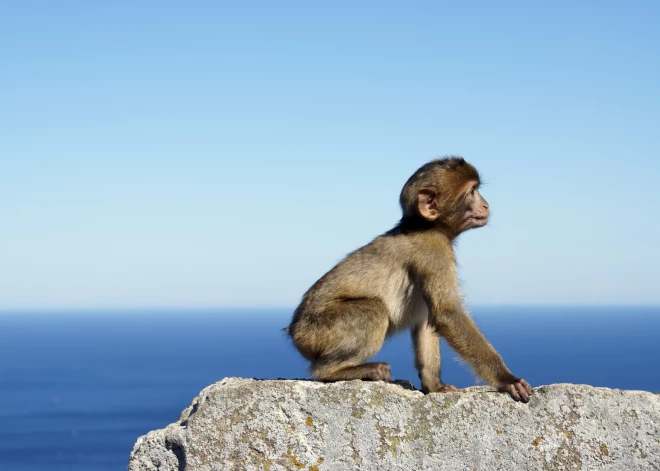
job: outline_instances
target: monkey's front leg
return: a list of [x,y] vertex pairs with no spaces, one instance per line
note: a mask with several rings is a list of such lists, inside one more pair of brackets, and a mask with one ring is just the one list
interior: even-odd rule
[[426,320],[412,327],[412,336],[415,352],[415,360],[422,386],[422,390],[425,394],[441,392],[455,392],[459,390],[453,385],[443,384],[440,378],[441,365],[440,346],[440,338]]
[[506,366],[498,353],[479,330],[468,314],[458,308],[444,313],[438,322],[441,335],[445,337],[452,348],[468,362],[479,376],[490,384],[496,386],[500,392],[508,392],[514,400],[528,402],[529,398],[533,393],[531,386],[523,379],[513,375]]

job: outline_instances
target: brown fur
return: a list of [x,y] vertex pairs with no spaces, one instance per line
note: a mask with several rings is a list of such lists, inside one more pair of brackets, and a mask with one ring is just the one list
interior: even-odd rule
[[295,346],[306,359],[310,360],[312,375],[321,380],[348,380],[352,379],[391,380],[390,367],[385,363],[364,363],[380,349],[387,335],[411,327],[415,349],[416,364],[424,392],[442,392],[456,390],[452,386],[443,384],[440,378],[440,358],[439,335],[445,337],[450,345],[465,359],[482,379],[519,399],[526,400],[532,390],[525,381],[515,377],[507,368],[499,355],[478,329],[463,306],[457,279],[453,243],[458,234],[471,228],[485,225],[489,214],[488,205],[478,192],[479,176],[475,168],[460,158],[453,157],[432,161],[418,169],[404,185],[400,197],[403,215],[399,224],[367,245],[351,253],[313,285],[307,292],[295,312],[289,330]]

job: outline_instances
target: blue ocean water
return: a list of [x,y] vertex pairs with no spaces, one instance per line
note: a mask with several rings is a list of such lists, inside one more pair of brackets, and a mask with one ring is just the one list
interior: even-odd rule
[[[227,376],[270,378],[306,378],[306,364],[289,343],[281,328],[288,324],[291,311],[277,310],[51,313],[5,313],[0,315],[0,469],[18,471],[50,470],[93,471],[126,469],[129,454],[137,437],[172,422],[202,388]],[[583,383],[614,388],[660,391],[660,308],[620,307],[593,307],[511,308],[473,308],[475,320],[514,373],[527,379],[533,386],[561,382]],[[375,359],[391,362],[394,378],[417,380],[409,335],[403,334],[391,338]],[[456,355],[443,344],[443,379],[460,387],[476,384],[473,375],[456,359]]]

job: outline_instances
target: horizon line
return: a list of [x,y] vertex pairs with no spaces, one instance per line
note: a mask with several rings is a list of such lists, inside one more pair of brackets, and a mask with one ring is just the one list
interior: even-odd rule
[[[25,314],[70,314],[93,313],[147,313],[151,312],[170,313],[185,311],[200,313],[227,313],[231,311],[243,312],[276,311],[295,311],[296,305],[289,306],[275,305],[271,306],[265,305],[257,305],[255,306],[212,306],[204,307],[198,306],[194,307],[190,306],[134,306],[102,307],[98,306],[92,307],[22,307],[0,308],[0,315]],[[651,303],[558,303],[536,304],[500,303],[481,303],[468,306],[468,312],[474,309],[489,308],[534,309],[557,308],[634,308],[660,309],[660,303],[655,304]]]

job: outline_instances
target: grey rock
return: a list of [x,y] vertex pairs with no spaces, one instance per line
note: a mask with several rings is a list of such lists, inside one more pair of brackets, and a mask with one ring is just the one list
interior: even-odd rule
[[660,470],[660,396],[645,391],[626,391],[571,384],[558,384],[536,388],[529,404],[518,403],[488,387],[472,387],[457,393],[424,395],[396,384],[354,381],[325,384],[312,381],[227,378],[205,388],[182,413],[178,422],[139,438],[130,457],[129,471],[294,470],[600,470]]

